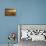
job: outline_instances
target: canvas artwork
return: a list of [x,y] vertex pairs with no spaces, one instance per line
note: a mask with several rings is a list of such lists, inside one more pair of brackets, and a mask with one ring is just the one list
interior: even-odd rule
[[16,16],[16,9],[12,8],[5,8],[5,16]]
[[[19,29],[20,33],[20,42],[21,40],[25,40],[38,41],[46,41],[46,25],[19,25],[20,31]],[[19,32],[18,31],[18,33],[19,33]]]

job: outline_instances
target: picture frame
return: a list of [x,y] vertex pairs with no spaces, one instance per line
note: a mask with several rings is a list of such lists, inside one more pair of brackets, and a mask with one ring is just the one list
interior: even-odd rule
[[5,16],[16,16],[16,9],[14,8],[5,8]]

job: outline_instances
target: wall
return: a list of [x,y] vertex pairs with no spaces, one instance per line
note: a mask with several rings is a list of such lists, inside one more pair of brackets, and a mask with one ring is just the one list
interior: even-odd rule
[[[15,1],[11,0],[0,0],[0,44],[7,44],[8,42],[7,35],[8,37],[9,32],[16,32],[17,34],[17,24],[46,24],[46,0],[13,0]],[[17,12],[15,17],[10,16],[12,17],[7,16],[4,16],[4,9],[8,7],[9,9],[9,7],[16,8]],[[17,43],[17,40],[16,41]]]
[[21,13],[19,14],[21,14],[20,18],[21,17],[20,22],[21,24],[25,23],[23,24],[46,24],[46,20],[45,22],[46,16],[46,0],[27,0],[29,1],[25,0],[27,1],[22,1],[21,8]]

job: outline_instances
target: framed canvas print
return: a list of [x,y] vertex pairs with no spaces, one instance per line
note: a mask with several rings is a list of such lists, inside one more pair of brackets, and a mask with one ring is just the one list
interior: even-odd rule
[[[38,45],[40,44],[41,45],[40,43],[42,42],[43,43],[43,42],[46,42],[46,25],[45,24],[20,24],[18,25],[18,41],[20,44],[19,44],[20,46],[31,46],[32,45],[32,43],[35,44],[32,42],[39,43]],[[39,43],[39,42],[41,42]]]
[[5,8],[5,16],[16,16],[16,9],[12,8]]

